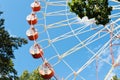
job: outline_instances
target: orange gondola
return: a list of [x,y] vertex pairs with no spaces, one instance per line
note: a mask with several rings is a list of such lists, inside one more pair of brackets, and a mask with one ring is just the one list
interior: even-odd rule
[[39,48],[41,47],[37,44],[33,45],[30,49],[30,53],[32,54],[33,58],[37,58],[35,59],[40,58],[43,56],[43,52],[42,48]]
[[46,63],[42,65],[39,69],[39,73],[43,79],[51,79],[54,75],[54,69],[53,71],[52,67],[50,67],[48,63]]
[[29,14],[26,19],[27,19],[27,20],[29,24],[29,25],[33,25],[37,24],[38,20],[37,16],[33,13],[31,14]]
[[40,2],[36,1],[34,1],[31,5],[33,12],[37,12],[41,10]]
[[37,29],[33,28],[31,28],[27,30],[26,33],[27,36],[29,40],[36,40],[38,38],[38,34]]

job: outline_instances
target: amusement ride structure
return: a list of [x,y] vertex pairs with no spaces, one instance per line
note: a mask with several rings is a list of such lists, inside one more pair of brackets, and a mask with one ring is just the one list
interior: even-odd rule
[[120,76],[120,52],[120,25],[119,27],[120,21],[120,2],[116,0],[34,0],[31,4],[31,8],[32,12],[26,17],[27,21],[30,26],[30,27],[26,32],[26,34],[29,40],[34,42],[32,46],[30,48],[30,53],[34,59],[41,59],[43,63],[41,63],[39,69],[39,73],[43,79],[48,80],[81,80],[90,80],[88,79],[97,80],[110,80],[113,75],[115,74],[119,76]]

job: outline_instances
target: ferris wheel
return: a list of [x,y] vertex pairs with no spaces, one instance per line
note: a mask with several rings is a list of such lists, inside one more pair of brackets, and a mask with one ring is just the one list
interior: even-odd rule
[[[28,39],[34,42],[30,49],[30,52],[34,59],[42,59],[43,63],[41,63],[39,69],[38,69],[40,74],[44,79],[63,80],[90,80],[88,79],[97,80],[110,80],[112,76],[116,74],[116,75],[120,76],[120,66],[119,68],[120,62],[120,25],[119,27],[120,21],[120,2],[116,0],[109,0],[109,5],[112,9],[111,10],[111,14],[108,15],[107,19],[105,18],[107,17],[100,18],[100,20],[97,20],[93,17],[91,18],[87,17],[90,15],[83,15],[82,17],[73,12],[70,11],[70,6],[67,4],[73,1],[71,0],[34,0],[31,4],[32,11],[31,12],[26,18],[30,27],[27,31],[26,34],[28,37]],[[102,22],[102,20],[109,20],[107,23]],[[83,0],[87,2],[88,4],[88,0]],[[89,1],[93,1],[95,0],[91,0]],[[95,15],[97,14],[93,14],[93,16]]]

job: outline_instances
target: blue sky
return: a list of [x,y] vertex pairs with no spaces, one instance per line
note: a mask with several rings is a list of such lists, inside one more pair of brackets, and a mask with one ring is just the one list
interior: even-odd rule
[[[65,5],[64,7],[58,6],[51,6],[49,2],[49,4],[46,8],[46,12],[49,13],[48,15],[47,13],[46,19],[47,31],[45,31],[43,26],[41,26],[42,23],[43,25],[45,21],[43,20],[39,20],[38,24],[34,27],[37,28],[40,33],[39,39],[37,40],[40,44],[44,50],[44,55],[47,60],[52,57],[57,55],[57,54],[61,55],[64,53],[74,53],[67,56],[65,56],[58,64],[54,66],[58,61],[58,58],[56,57],[51,60],[50,61],[50,62],[54,67],[56,73],[60,78],[65,77],[71,73],[72,73],[72,69],[75,70],[76,71],[80,69],[88,60],[94,56],[93,54],[102,52],[103,51],[98,52],[101,47],[106,43],[109,41],[109,34],[105,33],[100,33],[100,35],[96,34],[98,35],[91,37],[89,36],[92,36],[97,33],[98,33],[99,30],[91,30],[87,32],[83,32],[89,30],[89,27],[86,27],[88,23],[83,24],[86,19],[81,23],[79,21],[78,18],[76,18],[75,14],[70,13],[70,16],[69,14],[69,10],[66,9],[68,9]],[[5,13],[1,16],[5,19],[5,26],[6,30],[8,30],[11,35],[14,36],[22,37],[27,39],[26,32],[27,28],[28,30],[30,26],[28,24],[26,20],[26,16],[31,13],[31,9],[30,4],[34,1],[32,0],[19,0],[21,1],[14,0],[10,2],[11,1],[4,0],[0,0],[0,10],[4,12]],[[22,75],[20,74],[25,70],[29,70],[30,72],[37,68],[38,66],[42,64],[42,60],[40,59],[33,59],[29,52],[29,49],[33,43],[32,41],[29,41],[27,45],[24,46],[18,50],[15,51],[15,55],[16,59],[14,59],[15,67],[18,71],[18,75]],[[96,80],[96,68],[95,70],[96,64],[96,60],[94,60],[89,66],[82,71],[81,72],[77,78],[77,80],[84,80],[83,78],[85,78],[85,80],[89,80],[89,79]],[[104,61],[99,58],[98,60],[99,68],[99,79],[102,80],[103,80],[105,76],[109,70],[111,66]],[[107,48],[103,53],[101,56],[101,58],[105,59],[106,61],[111,62],[109,54],[109,48]],[[82,46],[82,45],[81,41],[85,43],[86,44],[90,42],[95,39],[96,37],[98,40],[87,45],[87,47],[83,46],[83,48],[80,48]],[[49,11],[50,12],[55,12],[60,11],[62,10],[66,10],[62,12],[62,15],[58,16],[60,14],[54,15],[55,14],[50,15]],[[50,47],[46,48],[45,48],[48,43],[48,41],[43,39],[48,39],[48,38],[52,41]],[[43,17],[41,14],[43,12],[36,13],[39,18],[39,19]],[[113,50],[117,53],[119,52],[119,48],[118,47]],[[56,28],[47,28],[50,27],[54,27],[57,26],[62,26],[64,27]],[[70,67],[68,68],[67,64],[64,63],[66,62],[73,68],[71,69]],[[74,50],[70,50],[75,46],[77,46]],[[102,29],[104,28],[99,26],[98,29]],[[63,35],[65,36],[63,40],[61,35]],[[70,80],[75,76],[73,76],[68,79],[69,80]],[[51,1],[57,1],[55,0],[48,0],[48,2]],[[74,24],[75,22],[79,22],[80,23],[78,24]],[[43,2],[41,5],[45,7]],[[75,16],[75,19],[71,20],[71,18],[74,18]],[[94,27],[96,27],[96,25],[91,25]],[[98,36],[101,36],[100,40],[98,37]],[[42,8],[42,11],[44,11],[44,8]],[[39,42],[42,40],[44,40],[43,42]],[[80,50],[76,50],[79,48],[81,49]],[[65,35],[64,35],[65,33],[69,33]],[[73,52],[71,52],[75,50],[77,51]],[[64,24],[67,24],[65,27]],[[103,38],[101,35],[104,35]],[[88,37],[89,37],[91,38],[89,40]],[[43,33],[40,32],[44,31]],[[86,49],[89,48],[90,50]],[[68,36],[72,35],[71,36],[71,37]],[[69,21],[64,21],[67,20]],[[65,22],[60,22],[63,21]],[[76,34],[77,36],[74,35]],[[101,74],[102,72],[102,76]]]

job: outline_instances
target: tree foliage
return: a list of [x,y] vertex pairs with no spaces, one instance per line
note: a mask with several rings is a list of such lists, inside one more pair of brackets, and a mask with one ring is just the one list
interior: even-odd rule
[[116,75],[114,76],[113,76],[111,80],[120,80],[120,77],[119,79]]
[[110,6],[109,8],[108,4],[108,0],[72,0],[72,1],[68,3],[69,7],[70,7],[70,11],[73,12],[81,18],[84,18],[82,17],[87,16],[89,19],[94,18],[95,18],[96,22],[96,24],[100,25],[98,24],[107,25],[105,24],[109,23],[110,17],[109,19],[109,15],[111,15],[112,7]]
[[43,79],[42,79],[38,71],[39,70],[34,70],[34,71],[30,73],[29,73],[26,69],[20,77],[20,80],[45,80]]
[[[14,50],[19,48],[20,47],[25,44],[27,44],[27,40],[23,38],[17,37],[13,37],[9,35],[11,34],[7,33],[9,32],[5,30],[4,23],[5,20],[2,18],[0,18],[0,80],[14,80],[12,79],[16,80],[18,77],[17,76],[17,72],[14,67],[14,64],[12,60],[13,59],[15,58],[14,54]],[[0,12],[0,16],[2,13],[4,12]]]

